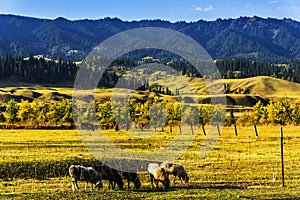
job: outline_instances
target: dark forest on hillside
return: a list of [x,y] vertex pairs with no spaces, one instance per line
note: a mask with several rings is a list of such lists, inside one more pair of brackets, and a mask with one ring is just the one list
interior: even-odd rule
[[[60,61],[49,60],[42,58],[35,58],[31,55],[28,59],[14,58],[12,56],[0,57],[0,77],[2,81],[13,76],[20,81],[31,83],[42,84],[68,82],[72,83],[75,79],[76,73],[80,66],[77,66],[74,62],[58,60]],[[300,83],[300,61],[295,61],[285,64],[278,64],[265,61],[252,60],[243,58],[237,58],[233,59],[220,59],[215,61],[223,79],[245,78],[259,76],[270,76],[286,80],[293,82]],[[114,87],[117,82],[119,77],[128,70],[139,65],[141,61],[134,61],[126,57],[124,57],[117,60],[108,68],[106,70],[101,79],[101,83],[98,87]],[[153,62],[168,65],[174,69],[180,74],[192,77],[202,77],[193,66],[187,62],[181,59],[176,58],[172,60],[164,60],[154,59]],[[97,70],[92,72],[97,74]]]

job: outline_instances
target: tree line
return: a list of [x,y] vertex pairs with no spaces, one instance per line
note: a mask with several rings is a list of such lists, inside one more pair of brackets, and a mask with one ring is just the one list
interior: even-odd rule
[[221,121],[225,121],[225,125],[229,126],[233,124],[238,125],[285,125],[289,124],[296,125],[300,125],[300,101],[291,101],[287,99],[276,100],[272,101],[265,107],[260,101],[254,106],[252,111],[247,111],[236,117],[233,109],[229,114],[225,112],[221,105],[213,106],[210,104],[187,104],[176,102],[160,101],[157,97],[145,102],[140,102],[133,98],[126,104],[120,102],[114,103],[110,101],[102,102],[96,101],[93,108],[82,106],[74,106],[72,101],[64,99],[58,102],[44,103],[46,102],[30,102],[24,99],[19,103],[12,99],[9,102],[0,104],[0,121],[1,127],[19,126],[31,128],[52,127],[63,127],[74,128],[74,120],[89,124],[89,119],[94,116],[97,121],[96,125],[104,129],[109,129],[113,128],[117,131],[120,129],[128,130],[134,126],[142,130],[147,129],[153,129],[154,131],[167,129],[169,132],[173,132],[174,127],[180,127],[184,123],[188,124],[191,128],[192,134],[196,124],[203,127],[209,124],[216,125]]
[[251,60],[244,58],[233,58],[231,59],[221,59],[216,61],[216,64],[222,76],[222,78],[227,79],[242,78],[246,78],[258,76],[269,76],[286,80],[294,82],[300,83],[300,61],[291,61],[288,63],[282,64],[274,63],[262,60]]
[[53,60],[49,60],[45,58],[41,57],[42,58],[36,58],[31,54],[28,59],[18,58],[13,58],[12,56],[0,57],[0,77],[2,80],[13,76],[19,80],[30,83],[41,83],[39,84],[48,83],[58,83],[64,81],[74,81],[74,78],[77,71],[77,67],[75,63],[67,61],[58,60],[58,61]]
[[239,125],[296,125],[296,126],[300,125],[300,100],[294,101],[289,100],[291,99],[284,98],[282,99],[272,101],[266,106],[263,105],[263,103],[259,101],[253,108],[253,112],[245,112],[234,121],[235,124],[235,122]]
[[[51,83],[60,83],[64,81],[74,82],[79,67],[73,62],[59,60],[57,61],[44,58],[43,57],[37,58],[31,54],[28,59],[18,58],[13,58],[12,56],[0,57],[0,77],[2,80],[13,76],[23,82],[44,84]],[[215,61],[216,64],[221,74],[222,78],[226,79],[237,78],[245,78],[259,76],[270,76],[283,79],[294,82],[300,83],[300,61],[294,61],[284,64],[280,64],[259,60],[252,60],[244,58],[231,58],[229,59],[220,59]],[[98,87],[114,87],[122,75],[127,71],[141,64],[141,61],[135,61],[123,56],[112,63],[111,66],[106,69],[99,82]],[[164,60],[155,59],[155,61],[169,66],[176,70],[178,74],[193,77],[203,77],[190,63],[179,58],[174,57],[173,59],[169,60],[164,59]],[[91,63],[86,65],[92,77],[87,77],[87,81],[101,71],[101,68],[97,68],[95,63]],[[147,80],[132,79],[137,83],[131,83],[135,85],[145,85]]]

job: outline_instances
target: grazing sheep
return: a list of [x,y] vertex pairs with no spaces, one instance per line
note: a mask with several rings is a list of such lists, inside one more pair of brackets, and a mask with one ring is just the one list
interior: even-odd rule
[[139,189],[141,187],[141,183],[139,178],[137,174],[137,173],[124,172],[120,171],[119,172],[119,173],[123,179],[126,179],[128,183],[128,189],[130,189],[130,182],[133,182],[134,183],[134,187],[137,189]]
[[94,167],[95,169],[98,173],[102,180],[108,180],[109,182],[108,188],[110,189],[114,189],[116,184],[118,185],[119,189],[123,189],[124,184],[121,176],[117,170],[105,165],[99,165]]
[[182,183],[183,179],[186,185],[189,181],[189,177],[186,172],[183,165],[179,163],[174,163],[169,161],[165,161],[159,166],[163,168],[164,168],[167,174],[172,174],[174,175],[174,179],[173,183],[175,184],[176,175],[177,176],[178,176]]
[[150,174],[150,179],[152,187],[154,187],[153,182],[154,181],[156,185],[157,190],[158,188],[158,182],[160,182],[162,183],[164,188],[167,189],[169,188],[170,184],[169,178],[168,177],[166,173],[164,168],[160,167],[159,166],[157,163],[150,163],[148,166],[148,171]]
[[77,182],[78,181],[86,181],[85,190],[87,190],[87,188],[89,181],[92,185],[92,189],[94,184],[98,189],[102,188],[102,182],[99,175],[98,174],[95,169],[91,167],[87,167],[78,165],[71,165],[69,168],[69,174],[72,180],[72,190],[75,191],[75,189],[79,189]]

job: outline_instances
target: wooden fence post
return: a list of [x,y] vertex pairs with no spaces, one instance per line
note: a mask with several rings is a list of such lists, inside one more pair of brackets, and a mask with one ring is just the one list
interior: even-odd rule
[[204,125],[200,126],[202,127],[202,130],[205,137],[206,135],[206,134],[205,130]]
[[254,127],[254,131],[255,131],[256,138],[260,138],[259,137],[257,130],[256,125],[252,126]]
[[234,124],[234,128],[235,136],[239,136],[238,135],[236,124]]
[[217,129],[219,137],[221,135],[220,130],[219,124],[217,124]]
[[284,145],[283,142],[283,129],[281,125],[280,130],[280,134],[281,148],[281,160],[282,174],[282,187],[286,186],[285,185],[284,182],[284,160],[283,145]]

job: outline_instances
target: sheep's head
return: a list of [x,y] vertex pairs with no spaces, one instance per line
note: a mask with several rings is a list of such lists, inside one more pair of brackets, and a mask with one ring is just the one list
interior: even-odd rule
[[170,185],[170,182],[168,176],[167,178],[164,182],[163,184],[166,189],[169,189]]
[[119,189],[123,189],[124,185],[124,181],[123,183],[122,179],[118,179],[117,181],[116,179],[117,186],[118,184]]
[[188,183],[189,181],[189,176],[186,174],[185,173],[184,179],[185,183]]
[[141,182],[138,176],[136,174],[136,179],[135,177],[133,184],[134,182],[134,185],[135,189],[140,189],[142,184],[141,183]]
[[137,190],[138,189],[141,187],[141,183],[139,179],[137,178],[134,182],[134,186]]

